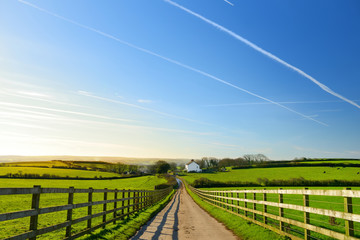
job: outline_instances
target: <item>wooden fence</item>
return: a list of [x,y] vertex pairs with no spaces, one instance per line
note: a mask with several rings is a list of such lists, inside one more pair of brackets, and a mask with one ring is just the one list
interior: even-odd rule
[[[74,187],[66,188],[41,188],[41,186],[35,186],[32,188],[0,188],[0,195],[31,195],[31,209],[0,214],[0,223],[6,221],[30,217],[29,226],[29,231],[14,236],[3,238],[7,240],[15,240],[26,239],[35,240],[37,236],[61,229],[66,228],[64,239],[74,239],[89,233],[110,223],[116,223],[116,221],[122,219],[129,214],[137,212],[163,199],[171,192],[172,188],[152,191],[150,190],[124,190],[96,189],[75,189]],[[66,211],[66,221],[53,225],[45,227],[39,229],[39,218],[42,214],[55,213],[61,211]],[[49,194],[63,194],[67,195],[67,205],[55,206],[41,208],[40,199]],[[81,208],[87,208],[87,214],[82,217],[73,219],[73,211]],[[84,202],[74,203],[74,195],[80,193],[87,195],[87,201]],[[86,221],[86,228],[74,233],[72,225]],[[100,193],[102,196],[100,201],[94,201],[93,195]],[[94,213],[93,208],[100,205],[102,211]],[[97,221],[96,226],[92,219],[102,217],[102,221]],[[108,197],[111,193],[111,199]]]
[[321,190],[297,189],[287,190],[283,189],[265,190],[238,190],[210,191],[197,189],[190,186],[191,190],[202,199],[215,206],[221,208],[246,220],[262,226],[292,239],[339,239],[352,240],[360,238],[360,191],[347,188],[343,190]]

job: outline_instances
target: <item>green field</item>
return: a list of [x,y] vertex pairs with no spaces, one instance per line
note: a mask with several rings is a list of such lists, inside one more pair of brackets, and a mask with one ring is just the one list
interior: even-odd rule
[[57,160],[54,160],[50,161],[28,161],[20,162],[2,163],[2,165],[9,167],[44,167],[51,168],[56,167],[77,168],[85,168],[92,169],[90,168],[106,169],[108,165],[113,165],[112,163],[99,161],[69,161]]
[[76,177],[83,178],[95,178],[95,177],[99,178],[120,177],[120,175],[115,173],[106,172],[92,171],[85,170],[67,169],[51,168],[29,167],[0,167],[0,176],[2,176],[8,174],[8,173],[15,174],[19,173],[24,174],[37,174],[41,175],[45,174],[54,175],[61,177],[65,177],[76,178]]
[[[344,212],[344,197],[320,196],[310,196],[309,207],[333,210],[337,211]],[[345,233],[345,221],[340,219],[334,219],[336,224],[332,224],[329,217],[312,213],[310,213],[311,224],[343,233]],[[288,204],[303,205],[303,195],[290,194],[292,195],[283,195],[283,202]],[[290,209],[284,209],[284,217],[303,222],[303,212]],[[200,190],[216,191],[217,190],[223,191],[225,190],[264,189],[264,187],[251,187],[246,188],[242,187],[235,187],[231,188],[204,188]],[[353,208],[353,213],[360,214],[360,198],[353,198],[352,202]],[[279,198],[278,194],[267,194],[267,201],[272,202],[278,202]],[[275,215],[279,215],[279,208],[270,206],[267,207],[267,212]],[[345,189],[341,187],[309,187],[309,189]],[[333,239],[316,233],[312,233],[312,236],[322,239]],[[260,200],[263,198],[263,194],[257,192],[255,199]],[[256,204],[256,209],[262,211],[263,209],[263,204]],[[360,229],[360,223],[354,221],[354,229]],[[302,229],[295,226],[291,226],[291,229],[302,232]],[[254,198],[254,194],[247,194],[247,199],[254,199]],[[302,187],[283,187],[283,189],[298,189]],[[236,194],[227,193],[226,197],[236,197]],[[248,203],[247,207],[251,209],[253,208],[253,203]],[[244,193],[239,193],[239,198],[245,198]],[[356,237],[360,237],[360,231],[355,231]],[[277,187],[266,187],[266,189],[280,189]],[[360,190],[360,187],[352,187],[353,190]],[[262,217],[258,216],[258,220],[262,222]],[[239,206],[245,206],[242,202]],[[233,204],[238,204],[235,200]],[[244,214],[243,210],[239,211]],[[273,222],[278,223],[275,219]]]
[[195,194],[186,186],[186,189],[194,200],[200,206],[211,215],[220,222],[221,222],[236,235],[241,239],[258,240],[268,239],[277,240],[285,240],[286,238],[277,234],[277,233],[271,231],[255,224],[253,224],[237,216],[225,211],[221,208],[216,207],[203,200]]
[[311,161],[307,161],[295,162],[298,163],[308,163],[312,164],[325,163],[330,163],[347,164],[360,164],[360,160],[329,160],[325,161],[317,160],[313,160]]
[[[41,187],[54,188],[67,188],[71,186],[78,188],[87,188],[91,187],[95,189],[102,189],[106,188],[111,189],[146,189],[153,190],[155,185],[167,182],[164,178],[153,176],[145,176],[141,177],[129,178],[110,180],[58,180],[36,179],[0,179],[0,188],[29,187],[33,187],[33,185],[41,185]],[[31,208],[31,195],[7,195],[3,196],[0,196],[0,213],[26,210]],[[19,234],[28,230],[29,224],[29,217],[26,218],[18,219],[0,223],[0,238],[5,238],[9,236]],[[40,207],[46,207],[63,205],[67,205],[67,198],[68,194],[41,194]],[[39,228],[49,226],[66,221],[66,211],[40,215],[39,220]],[[60,230],[52,234],[39,237],[39,239],[53,239],[62,239],[64,235],[64,230]],[[83,194],[79,193],[74,195],[74,203],[87,202],[87,194]],[[74,209],[74,219],[86,215],[87,208]],[[103,199],[103,193],[93,193],[93,201],[99,201]],[[86,222],[75,225],[75,231],[86,228],[85,227]],[[102,211],[102,206],[98,205],[93,208],[94,213]],[[101,222],[102,218],[100,217],[94,219],[94,224]],[[108,199],[112,199],[114,198],[113,194],[108,193]]]
[[206,173],[187,173],[183,178],[190,183],[191,183],[196,179],[204,177],[210,179],[210,180],[226,182],[227,181],[257,182],[257,178],[268,178],[269,180],[298,178],[302,177],[308,180],[331,180],[335,179],[340,180],[360,180],[360,174],[356,174],[360,172],[360,168],[353,168],[349,167],[345,168],[319,167],[282,167],[280,168],[261,168],[241,169],[231,170],[228,172]]
[[35,161],[19,162],[3,163],[3,165],[11,167],[11,166],[32,167],[68,167],[69,165],[68,163],[64,161],[59,161],[55,160],[53,161]]
[[[284,180],[301,177],[308,180],[345,180],[349,181],[354,180],[360,180],[360,168],[346,167],[333,167],[282,167],[278,168],[257,168],[245,169],[229,170],[229,172],[207,173],[189,173],[182,177],[191,184],[194,180],[201,178],[207,178],[214,181],[225,182],[235,181],[240,182],[257,182],[258,178],[266,178],[270,180]],[[338,211],[344,211],[344,197],[310,196],[310,207],[320,208]],[[312,224],[329,229],[344,233],[345,225],[344,220],[336,219],[330,219],[329,217],[311,213],[310,216]],[[284,195],[284,203],[302,205],[303,203],[303,195]],[[284,209],[284,216],[302,222],[303,220],[303,213],[299,211],[288,209]],[[264,189],[264,187],[234,187],[232,188],[203,188],[203,190],[230,190],[253,189]],[[354,213],[360,214],[360,199],[353,198]],[[268,194],[268,201],[278,202],[280,197],[276,194]],[[268,206],[268,212],[278,216],[279,208]],[[309,187],[309,189],[343,189],[343,187]],[[300,236],[295,231],[304,231],[296,226],[291,226],[291,230],[294,234]],[[333,239],[319,234],[313,233],[313,236],[322,239]],[[257,209],[261,211],[264,205],[257,204]],[[253,194],[248,194],[247,199],[254,199]],[[262,194],[256,194],[256,199],[262,199]],[[360,223],[355,223],[355,229],[360,229]],[[282,187],[286,189],[303,188],[301,187]],[[248,208],[253,208],[253,203],[248,203]],[[360,187],[352,187],[353,190],[360,190]],[[355,236],[360,237],[360,232],[357,231]],[[272,189],[280,187],[266,187],[266,189]],[[239,197],[244,198],[243,192]],[[279,224],[274,219],[274,224]],[[263,219],[259,216],[260,221]],[[232,195],[229,193],[229,197]]]

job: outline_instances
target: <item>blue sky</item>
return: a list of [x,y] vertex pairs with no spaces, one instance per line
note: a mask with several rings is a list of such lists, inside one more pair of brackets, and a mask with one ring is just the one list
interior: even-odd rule
[[335,157],[360,158],[360,81],[360,3],[356,1],[245,1],[201,0],[165,1],[161,0],[103,1],[58,1],[46,0],[12,1],[0,1],[0,155],[81,155],[143,157],[198,158],[205,156],[224,157],[237,157],[251,153],[262,153],[273,159],[292,159],[296,157]]

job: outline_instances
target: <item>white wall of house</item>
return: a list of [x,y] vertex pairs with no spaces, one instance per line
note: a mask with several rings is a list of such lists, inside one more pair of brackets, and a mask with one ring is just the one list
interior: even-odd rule
[[190,162],[191,163],[185,165],[186,170],[189,172],[193,171],[197,172],[201,172],[202,171],[199,166],[195,161],[194,161]]

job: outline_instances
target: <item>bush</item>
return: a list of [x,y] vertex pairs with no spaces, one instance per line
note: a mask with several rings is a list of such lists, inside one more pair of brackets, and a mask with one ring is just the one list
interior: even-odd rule
[[223,187],[248,187],[271,186],[317,186],[360,186],[360,181],[356,180],[357,181],[337,180],[307,180],[301,177],[299,178],[294,178],[287,180],[278,179],[276,180],[269,180],[266,178],[258,178],[257,183],[253,182],[249,182],[231,181],[223,182],[210,180],[206,178],[201,178],[197,179],[191,184],[193,187],[200,188]]
[[160,176],[163,177],[167,180],[167,183],[159,184],[155,186],[155,190],[162,189],[164,189],[170,187],[176,188],[178,184],[175,177],[167,174],[167,175]]

